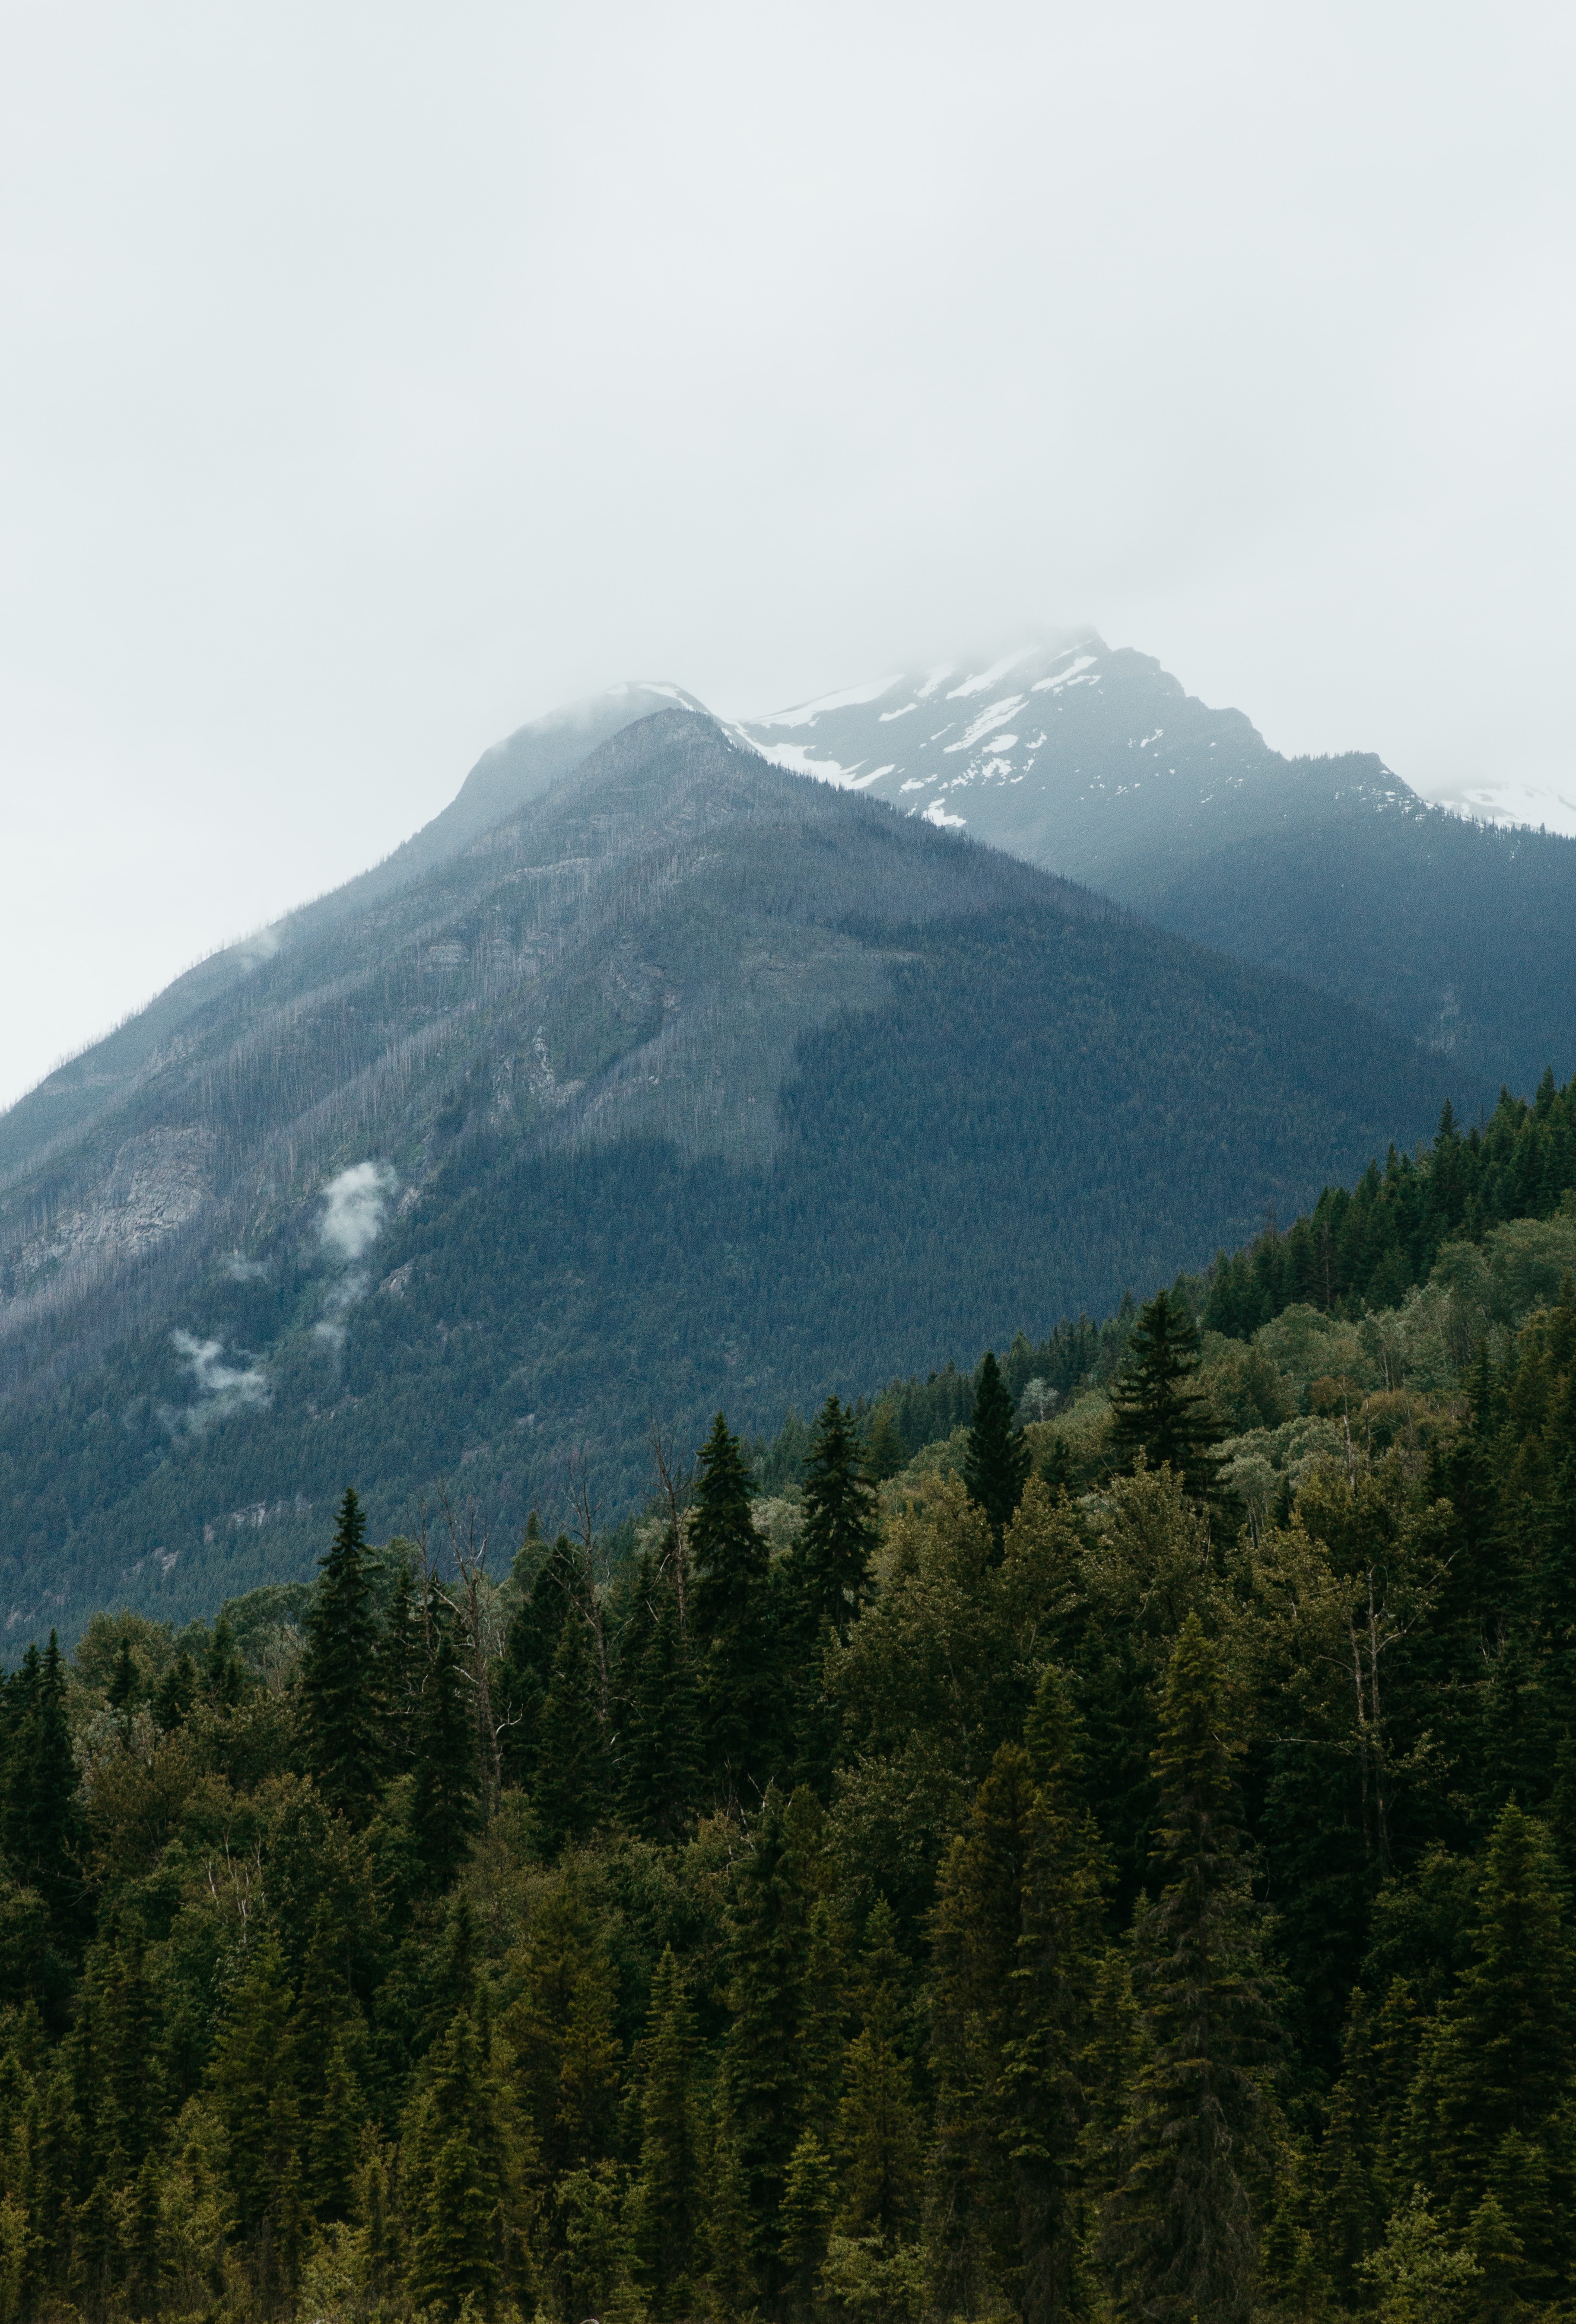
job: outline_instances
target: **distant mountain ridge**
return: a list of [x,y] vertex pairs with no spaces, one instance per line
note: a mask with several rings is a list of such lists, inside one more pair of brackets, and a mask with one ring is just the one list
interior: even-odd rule
[[787,1406],[861,1388],[1162,1279],[1301,1207],[1389,1140],[1426,1135],[1447,1093],[1470,1111],[1488,1093],[1358,1009],[1150,928],[1087,889],[775,766],[684,701],[616,728],[555,780],[528,747],[490,769],[476,821],[400,883],[373,882],[292,916],[277,944],[148,1040],[135,1070],[78,1060],[92,1119],[53,1139],[0,1190],[0,1600],[9,1646],[120,1597],[179,1612],[312,1568],[327,1507],[354,1480],[381,1533],[469,1499],[505,1538],[535,1502],[561,1514],[568,1462],[583,1454],[605,1515],[641,1497],[653,1415],[689,1445],[720,1404],[745,1428],[776,1426]]
[[908,814],[970,835],[1112,896],[1164,927],[1285,972],[1373,1009],[1464,1069],[1530,1092],[1547,1065],[1564,1079],[1576,1065],[1576,839],[1480,825],[1425,801],[1372,753],[1288,760],[1269,748],[1242,712],[1204,706],[1151,659],[1083,631],[979,663],[889,677],[741,725],[773,762],[888,802]]

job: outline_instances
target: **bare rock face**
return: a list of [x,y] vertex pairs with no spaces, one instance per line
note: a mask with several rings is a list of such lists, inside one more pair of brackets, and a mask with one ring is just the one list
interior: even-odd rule
[[0,1243],[5,1292],[0,1302],[0,1330],[45,1303],[52,1305],[105,1278],[124,1261],[140,1258],[197,1221],[212,1200],[215,1136],[201,1125],[161,1126],[140,1131],[119,1145],[104,1174],[28,1232],[24,1210],[9,1250]]

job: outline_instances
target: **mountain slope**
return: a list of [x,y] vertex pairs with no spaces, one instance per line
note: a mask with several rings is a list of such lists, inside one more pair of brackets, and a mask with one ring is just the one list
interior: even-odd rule
[[1428,805],[1370,754],[1288,760],[1269,749],[1241,712],[1207,708],[1149,658],[1083,634],[996,661],[881,681],[743,725],[742,730],[779,764],[888,801],[943,827],[957,828],[1114,897],[1175,932],[1297,975],[1369,1007],[1465,1069],[1529,1090],[1550,1064],[1563,1078],[1576,1065],[1576,840],[1484,826]]
[[328,915],[203,1006],[96,1123],[0,1194],[0,1484],[11,1511],[2,1575],[9,1645],[120,1595],[180,1611],[310,1568],[328,1503],[354,1479],[382,1531],[451,1495],[507,1532],[535,1502],[562,1509],[570,1460],[582,1454],[605,1515],[639,1496],[652,1414],[690,1444],[715,1406],[756,1428],[835,1388],[850,1389],[1169,1276],[1357,1171],[1374,1147],[1430,1130],[1446,1086],[1443,1068],[1363,1012],[1142,926],[1091,893],[868,801],[788,776],[691,711],[645,718],[396,893]]
[[449,806],[380,863],[337,889],[194,965],[112,1034],[60,1067],[0,1116],[0,1186],[38,1161],[62,1138],[69,1138],[111,1111],[141,1074],[180,1051],[187,1026],[277,954],[314,940],[355,910],[364,909],[443,864],[506,814],[574,770],[598,745],[636,720],[673,706],[705,716],[704,706],[671,684],[632,682],[531,722],[484,752]]

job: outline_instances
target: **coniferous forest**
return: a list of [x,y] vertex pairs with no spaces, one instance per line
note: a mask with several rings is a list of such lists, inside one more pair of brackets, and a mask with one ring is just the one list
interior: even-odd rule
[[105,1611],[70,1653],[34,1648],[0,1695],[0,2324],[53,2318],[727,2319],[917,2324],[922,2319],[1553,2319],[1576,2306],[1576,1084],[1463,1136],[1448,1116],[1434,1144],[1139,1307],[816,1416],[753,1446],[718,1416],[694,1452],[653,1431],[651,1494],[640,1518],[605,1537],[587,1497],[499,1555],[456,1508],[418,1539],[371,1543],[355,1489],[346,1489],[314,1584],[257,1591],[182,1629]]

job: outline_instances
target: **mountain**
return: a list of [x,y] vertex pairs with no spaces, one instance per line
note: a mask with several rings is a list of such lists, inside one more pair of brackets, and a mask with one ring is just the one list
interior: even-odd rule
[[1428,804],[1371,754],[1288,759],[1271,750],[1240,711],[1208,708],[1150,658],[1084,632],[976,664],[889,678],[754,721],[740,729],[778,764],[889,802],[916,818],[962,831],[1110,895],[1172,931],[1296,976],[1379,1012],[1425,1047],[1472,1073],[1528,1091],[1549,1065],[1563,1079],[1576,1065],[1576,839],[1488,825]]
[[1358,1008],[1147,927],[1091,891],[872,800],[788,775],[694,708],[675,704],[614,731],[554,781],[528,746],[465,785],[443,838],[291,918],[228,979],[161,1001],[70,1070],[89,1119],[48,1140],[0,1191],[0,1586],[8,1646],[120,1598],[175,1613],[311,1569],[332,1502],[355,1480],[380,1532],[469,1504],[507,1536],[536,1503],[558,1517],[579,1475],[607,1518],[641,1498],[653,1416],[688,1450],[715,1407],[758,1429],[835,1389],[850,1392],[1167,1278],[1356,1173],[1375,1148],[1426,1133],[1448,1089],[1470,1111],[1488,1093]]
[[143,1074],[181,1049],[184,1028],[280,952],[316,941],[351,914],[373,905],[450,859],[504,815],[572,771],[603,742],[640,718],[674,706],[705,715],[704,706],[671,684],[632,682],[559,709],[522,727],[484,754],[447,807],[382,862],[340,888],[200,962],[106,1038],[58,1068],[0,1116],[0,1188],[69,1136],[109,1115]]

